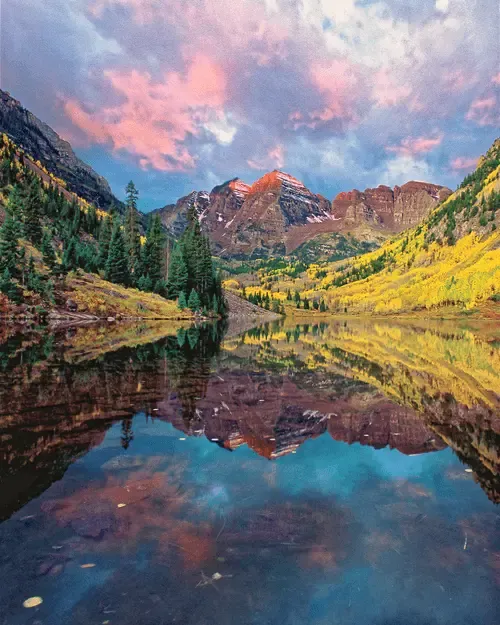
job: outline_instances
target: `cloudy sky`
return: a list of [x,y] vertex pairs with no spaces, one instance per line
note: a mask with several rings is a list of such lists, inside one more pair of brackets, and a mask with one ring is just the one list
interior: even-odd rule
[[332,198],[338,191],[381,184],[401,184],[410,179],[427,180],[455,187],[500,133],[500,21],[498,0],[129,0],[9,0],[1,4],[1,86],[71,142],[76,152],[109,180],[119,198],[127,181],[133,178],[141,192],[141,207],[146,210],[165,204],[194,189],[209,189],[235,175],[250,183],[269,170],[280,168],[302,179],[312,190]]

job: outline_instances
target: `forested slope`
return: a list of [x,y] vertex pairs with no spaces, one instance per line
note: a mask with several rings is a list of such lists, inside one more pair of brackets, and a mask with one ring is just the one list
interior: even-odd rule
[[312,266],[308,271],[310,282],[304,295],[310,299],[323,297],[333,312],[366,313],[397,313],[451,306],[469,310],[489,299],[499,300],[500,294],[500,140],[497,140],[479,163],[475,172],[467,177],[457,191],[441,204],[418,226],[403,233],[374,252],[357,257],[351,262],[341,265]]

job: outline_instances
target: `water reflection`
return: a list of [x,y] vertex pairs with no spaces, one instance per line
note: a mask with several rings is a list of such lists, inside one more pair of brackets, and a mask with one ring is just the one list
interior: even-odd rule
[[[500,497],[500,344],[493,328],[470,329],[345,321],[289,327],[281,322],[239,334],[219,327],[184,328],[174,333],[158,325],[22,333],[10,331],[3,338],[0,354],[0,515],[0,600],[5,616],[1,623],[87,623],[284,624],[495,624],[500,585],[500,531],[496,503]],[[45,602],[33,612],[21,607],[27,596],[42,596]]]

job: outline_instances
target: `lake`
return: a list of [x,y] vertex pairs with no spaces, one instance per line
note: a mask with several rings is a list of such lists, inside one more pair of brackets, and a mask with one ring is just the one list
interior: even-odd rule
[[160,323],[31,330],[2,327],[0,333],[0,625],[173,625],[499,625],[500,589],[500,329],[497,324],[473,326],[463,322],[368,321],[347,319],[296,324],[288,320],[248,330],[212,326],[171,330]]

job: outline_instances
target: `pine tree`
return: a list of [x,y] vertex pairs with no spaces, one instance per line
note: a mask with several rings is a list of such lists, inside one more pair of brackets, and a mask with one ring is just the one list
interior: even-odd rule
[[16,286],[13,282],[9,271],[6,267],[3,272],[0,276],[0,292],[4,294],[8,299],[15,302],[19,301],[19,295],[18,290]]
[[48,230],[45,230],[43,234],[41,246],[41,250],[44,262],[51,272],[53,270],[56,264],[56,257],[54,249],[52,243],[52,238]]
[[179,309],[183,310],[187,308],[188,307],[185,294],[182,290],[179,294],[178,301],[178,305]]
[[137,282],[137,288],[141,290],[141,291],[148,292],[152,291],[153,285],[150,277],[148,276],[142,275]]
[[40,218],[41,216],[41,196],[40,183],[36,177],[31,183],[27,199],[26,200],[24,210],[24,216],[23,233],[26,238],[35,245],[37,246],[41,243],[42,235],[42,230]]
[[308,310],[310,309],[309,300],[306,298],[304,298],[304,310]]
[[320,311],[322,312],[326,312],[327,308],[325,303],[323,299],[322,299],[320,303]]
[[108,258],[106,264],[106,279],[112,282],[125,285],[129,285],[129,277],[128,264],[123,234],[119,220],[116,220],[113,230],[109,248]]
[[170,260],[168,281],[167,285],[168,297],[174,299],[179,297],[181,292],[187,290],[188,282],[188,270],[184,258],[182,249],[180,245],[176,244],[172,252]]
[[78,236],[80,232],[82,221],[82,212],[79,206],[77,205],[75,210],[74,211],[73,219],[71,227],[71,232],[74,236]]
[[16,238],[20,238],[22,234],[22,227],[23,213],[24,199],[21,190],[20,186],[16,184],[13,187],[9,195],[7,206],[7,209],[16,225],[17,233]]
[[154,286],[154,292],[162,296],[163,297],[167,297],[168,290],[168,286],[167,282],[165,278],[160,278],[156,283]]
[[98,254],[97,263],[99,268],[105,269],[106,264],[108,257],[112,231],[112,225],[111,218],[105,217],[100,221],[99,246],[99,250]]
[[153,289],[156,290],[156,285],[163,277],[163,235],[161,221],[159,215],[154,215],[150,221],[145,243],[143,247],[142,260],[143,273],[151,278],[153,285]]
[[126,185],[126,204],[127,208],[132,208],[137,211],[137,204],[139,193],[132,180]]
[[188,307],[194,312],[196,312],[200,310],[201,303],[200,300],[198,293],[193,289],[192,289],[189,296],[188,303]]
[[87,225],[87,230],[91,235],[95,237],[98,231],[99,222],[96,209],[92,204],[88,210],[86,217]]
[[0,271],[8,270],[11,276],[18,276],[18,265],[21,259],[21,253],[18,241],[19,230],[18,225],[11,214],[7,212],[5,220],[0,230]]
[[139,276],[141,272],[141,246],[140,233],[137,221],[137,208],[138,192],[133,182],[131,180],[126,187],[126,214],[125,219],[124,232],[128,262],[129,273],[133,281],[138,282]]
[[43,283],[40,278],[39,274],[37,273],[34,260],[32,256],[30,256],[26,273],[26,285],[29,291],[33,291],[37,293],[41,293],[44,291],[44,287]]
[[214,293],[212,300],[212,307],[211,307],[214,314],[217,315],[219,314],[219,302],[217,297]]
[[67,272],[74,270],[78,268],[78,242],[76,238],[72,236],[65,242],[63,251],[62,262],[62,269]]

